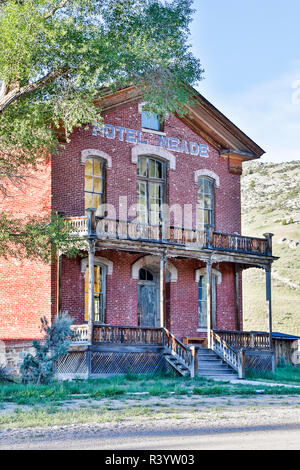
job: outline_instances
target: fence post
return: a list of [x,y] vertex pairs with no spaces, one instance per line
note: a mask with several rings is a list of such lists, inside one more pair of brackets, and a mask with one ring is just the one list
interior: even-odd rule
[[192,357],[190,371],[191,378],[194,378],[196,374],[197,376],[198,370],[198,346],[196,346],[192,345],[194,346],[190,346],[191,354],[191,359]]
[[238,378],[240,379],[244,379],[245,377],[245,350],[242,348],[241,348],[238,354],[239,354],[239,358],[238,373]]
[[272,355],[271,359],[272,363],[272,373],[274,373],[275,369],[275,354],[274,350],[271,351]]

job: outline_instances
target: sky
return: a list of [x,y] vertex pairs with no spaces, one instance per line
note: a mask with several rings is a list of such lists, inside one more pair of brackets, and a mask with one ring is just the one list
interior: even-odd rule
[[196,88],[215,106],[267,152],[261,160],[267,162],[278,162],[300,160],[300,0],[194,0],[194,12],[190,40],[194,55],[199,58],[204,69],[204,78]]

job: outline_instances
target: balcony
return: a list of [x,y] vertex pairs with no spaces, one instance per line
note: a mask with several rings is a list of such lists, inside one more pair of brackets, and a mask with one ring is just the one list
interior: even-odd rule
[[194,229],[188,229],[179,227],[159,225],[150,225],[136,222],[96,217],[92,212],[88,217],[84,216],[80,217],[70,217],[66,219],[71,226],[71,235],[80,238],[92,237],[99,240],[146,242],[152,244],[170,246],[201,251],[213,251],[269,257],[272,257],[272,234],[265,234],[265,238],[258,238],[218,232],[211,230],[201,231]]

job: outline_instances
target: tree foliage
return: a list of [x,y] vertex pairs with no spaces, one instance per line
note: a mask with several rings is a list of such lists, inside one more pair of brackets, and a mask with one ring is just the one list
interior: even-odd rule
[[7,182],[16,182],[24,176],[25,169],[34,165],[42,157],[57,150],[59,145],[57,129],[64,128],[67,140],[75,127],[101,123],[99,100],[108,88],[114,91],[129,84],[138,87],[150,109],[165,117],[170,113],[185,114],[186,104],[194,99],[190,86],[201,79],[202,71],[200,63],[191,53],[188,41],[190,20],[193,12],[190,0],[0,0],[0,175],[2,179],[0,189],[5,194]]
[[0,217],[0,256],[6,258],[11,257],[32,259],[37,257],[46,263],[56,256],[57,249],[69,257],[75,256],[79,253],[80,247],[70,234],[69,227],[61,216],[53,214],[51,217],[31,217],[24,221],[16,218],[12,215],[4,214]]
[[75,334],[70,328],[73,321],[74,320],[64,313],[56,317],[51,327],[49,325],[46,317],[41,318],[41,327],[45,334],[45,338],[39,341],[35,340],[33,342],[33,346],[35,350],[35,355],[28,353],[25,357],[21,367],[22,381],[26,383],[47,384],[53,379],[55,373],[57,361],[65,354],[67,353],[70,345],[70,340]]

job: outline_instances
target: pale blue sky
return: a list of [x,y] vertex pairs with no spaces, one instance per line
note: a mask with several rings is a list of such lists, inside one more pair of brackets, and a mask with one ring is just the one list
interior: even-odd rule
[[195,14],[191,29],[191,41],[194,54],[200,59],[205,71],[205,79],[198,86],[199,91],[267,152],[262,161],[278,161],[300,160],[300,0],[194,0]]

